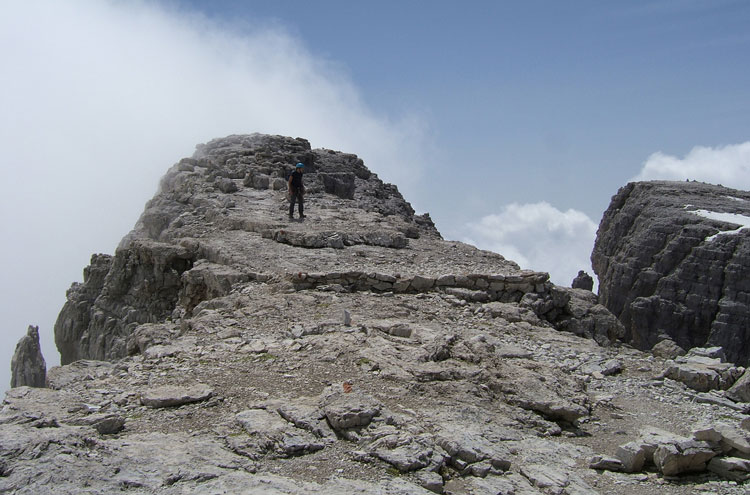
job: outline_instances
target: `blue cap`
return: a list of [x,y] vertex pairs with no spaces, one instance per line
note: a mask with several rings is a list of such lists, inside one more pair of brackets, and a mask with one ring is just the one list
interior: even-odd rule
[[303,168],[304,166],[304,164],[302,163],[297,163],[296,166],[296,168]]

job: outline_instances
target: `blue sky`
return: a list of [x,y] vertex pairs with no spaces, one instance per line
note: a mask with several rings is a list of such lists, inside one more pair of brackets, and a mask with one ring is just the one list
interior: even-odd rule
[[[438,148],[431,172],[439,196],[453,195],[461,188],[472,202],[471,215],[483,215],[508,202],[551,201],[560,208],[575,207],[597,220],[612,194],[632,176],[651,153],[686,154],[694,145],[720,145],[745,141],[750,130],[748,88],[750,80],[750,5],[743,1],[617,2],[588,1],[472,2],[443,1],[382,3],[281,1],[271,2],[224,1],[176,3],[230,23],[243,19],[251,25],[274,22],[300,40],[313,54],[333,62],[351,79],[368,105],[391,117],[412,113],[424,119]],[[473,200],[480,177],[497,191],[496,199]],[[429,191],[418,200],[437,213],[445,202],[431,204]],[[460,222],[452,205],[439,214]],[[472,174],[456,173],[469,163]],[[579,193],[585,183],[587,194]]]
[[750,190],[750,3],[743,1],[435,1],[299,1],[75,0],[5,1],[0,26],[0,142],[4,180],[0,186],[0,224],[2,229],[0,302],[6,343],[0,362],[9,363],[13,348],[30,323],[38,325],[49,364],[57,363],[51,329],[70,283],[79,280],[92,252],[111,253],[137,219],[166,169],[200,142],[232,133],[264,132],[306,137],[314,145],[359,154],[385,181],[394,182],[419,212],[429,212],[443,235],[497,251],[525,267],[550,272],[555,283],[568,285],[579,268],[587,270],[596,227],[613,194],[632,178],[698,179]]

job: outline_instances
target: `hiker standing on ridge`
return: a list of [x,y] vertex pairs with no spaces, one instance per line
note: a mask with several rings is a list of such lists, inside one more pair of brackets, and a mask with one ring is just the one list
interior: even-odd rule
[[294,171],[290,176],[288,182],[288,189],[290,198],[289,217],[291,219],[293,218],[293,214],[295,202],[296,200],[298,202],[299,218],[305,218],[303,211],[303,204],[304,188],[302,180],[304,165],[301,163],[297,163]]

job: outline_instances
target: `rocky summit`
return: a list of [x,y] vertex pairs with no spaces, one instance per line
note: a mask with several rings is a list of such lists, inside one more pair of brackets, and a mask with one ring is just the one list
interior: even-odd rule
[[[544,272],[525,271],[500,255],[442,239],[428,215],[417,215],[394,186],[384,183],[355,155],[310,147],[307,140],[255,134],[212,140],[170,168],[136,225],[113,255],[94,254],[80,284],[72,284],[54,330],[63,365],[47,371],[45,387],[21,385],[7,392],[0,415],[0,492],[24,494],[308,494],[468,494],[541,495],[744,493],[743,481],[750,476],[747,400],[750,396],[750,378],[717,347],[678,352],[667,345],[648,353],[617,340],[631,333],[588,289],[555,287]],[[305,218],[289,220],[285,178],[297,162],[305,163]],[[576,286],[589,286],[583,275]]]
[[750,363],[750,229],[750,193],[698,182],[641,182],[628,184],[615,195],[601,222],[592,256],[593,267],[599,278],[601,302],[620,319],[626,330],[625,340],[638,348],[647,350],[666,341],[685,350],[695,347],[722,346],[729,361],[746,366]]

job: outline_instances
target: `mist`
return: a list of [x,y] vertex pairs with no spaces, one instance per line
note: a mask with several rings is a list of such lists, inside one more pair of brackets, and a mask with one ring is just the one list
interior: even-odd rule
[[160,177],[180,158],[191,155],[196,144],[224,135],[258,132],[308,138],[313,146],[355,152],[384,180],[398,184],[406,196],[420,177],[430,149],[424,125],[416,115],[381,115],[366,105],[341,66],[311,53],[281,27],[246,20],[236,25],[220,24],[195,14],[151,3],[83,0],[68,2],[33,0],[6,4],[0,22],[0,106],[0,143],[3,177],[0,193],[3,241],[0,248],[3,277],[0,292],[4,346],[0,355],[0,385],[8,387],[10,360],[16,343],[30,324],[39,325],[43,353],[49,367],[60,363],[53,339],[53,325],[71,282],[80,280],[93,252],[113,253],[120,239],[133,227],[146,201],[154,195]]
[[597,286],[596,277],[592,272],[590,258],[594,243],[597,228],[597,224],[584,213],[573,209],[563,211],[546,202],[520,204],[514,203],[505,206],[497,213],[484,216],[478,222],[468,223],[463,240],[478,247],[496,252],[517,263],[523,268],[549,272],[551,281],[558,285],[569,287],[579,270],[585,270],[593,277]]

